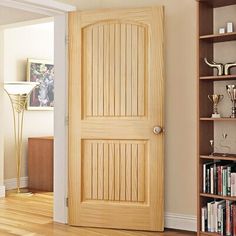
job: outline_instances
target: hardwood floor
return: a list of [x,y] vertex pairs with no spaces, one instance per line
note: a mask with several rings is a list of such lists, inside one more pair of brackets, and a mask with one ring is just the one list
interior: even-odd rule
[[52,207],[53,199],[52,194],[48,193],[37,193],[30,197],[23,197],[9,196],[5,198],[0,199],[0,236],[16,235],[19,236],[40,236],[44,235],[49,236],[75,236],[73,235],[80,236],[191,236],[196,235],[196,233],[170,230],[166,229],[164,233],[158,233],[148,232],[119,230],[103,229],[92,228],[78,227],[72,227],[65,225],[52,222]]

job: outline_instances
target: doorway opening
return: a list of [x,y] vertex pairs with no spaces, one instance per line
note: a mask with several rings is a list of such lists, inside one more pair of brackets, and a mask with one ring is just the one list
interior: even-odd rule
[[46,193],[53,198],[53,157],[54,123],[54,82],[55,78],[54,73],[54,18],[48,18],[46,19],[39,19],[31,21],[17,22],[17,23],[3,26],[2,34],[3,72],[3,78],[4,82],[35,82],[40,83],[32,92],[25,107],[23,125],[22,140],[23,138],[22,149],[22,156],[20,162],[20,178],[17,178],[17,165],[15,157],[15,151],[14,124],[11,101],[5,92],[4,97],[4,184],[7,191],[7,195],[15,191],[17,187],[17,180],[22,193],[27,188],[30,192],[37,193]]

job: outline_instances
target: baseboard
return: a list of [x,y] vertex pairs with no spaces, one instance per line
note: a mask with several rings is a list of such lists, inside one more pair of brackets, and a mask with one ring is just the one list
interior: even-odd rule
[[5,197],[5,186],[0,186],[0,198]]
[[196,232],[197,230],[197,220],[196,216],[191,215],[187,215],[171,213],[165,213],[165,228],[177,229],[182,230],[192,231]]
[[[15,178],[11,179],[6,179],[4,182],[6,190],[10,190],[18,188],[17,187],[17,179]],[[20,186],[21,188],[25,188],[28,187],[28,177],[21,177],[20,180]]]

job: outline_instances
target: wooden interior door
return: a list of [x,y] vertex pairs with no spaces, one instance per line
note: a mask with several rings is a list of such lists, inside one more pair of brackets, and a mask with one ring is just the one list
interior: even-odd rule
[[144,230],[163,231],[163,172],[164,168],[163,157],[163,134],[158,135],[154,134],[153,128],[158,125],[163,127],[163,7],[155,7],[151,8],[103,10],[69,13],[69,65],[70,75],[69,98],[69,225]]

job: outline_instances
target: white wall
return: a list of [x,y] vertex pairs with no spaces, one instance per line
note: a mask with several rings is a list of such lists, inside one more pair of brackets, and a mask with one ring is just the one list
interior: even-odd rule
[[[52,21],[48,23],[45,23],[20,27],[7,29],[4,30],[4,81],[26,81],[26,66],[27,58],[44,59],[48,59],[53,60],[54,50],[54,25]],[[24,129],[23,134],[24,132],[23,143],[24,141],[23,151],[22,176],[27,176],[27,138],[34,136],[46,136],[53,135],[53,111],[26,111],[25,114]],[[5,166],[4,164],[5,179],[11,179],[16,177],[16,168],[14,156],[13,122],[11,108],[9,99],[5,94],[4,99],[4,158]]]

